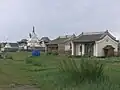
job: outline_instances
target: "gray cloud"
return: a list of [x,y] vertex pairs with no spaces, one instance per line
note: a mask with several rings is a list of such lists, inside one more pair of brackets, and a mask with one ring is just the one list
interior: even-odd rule
[[39,37],[45,36],[49,36],[50,38],[54,38],[59,35],[71,34],[74,33],[79,34],[83,31],[102,31],[107,29],[111,31],[112,33],[118,37],[119,37],[120,30],[119,32],[120,26],[120,1],[118,0],[0,0],[0,31],[1,31],[0,35],[0,39],[1,41],[6,40],[5,37],[8,37],[9,42],[10,41],[14,41],[19,40],[23,38],[27,38],[28,37],[28,33],[32,31],[32,27],[33,25],[36,27],[36,31]]

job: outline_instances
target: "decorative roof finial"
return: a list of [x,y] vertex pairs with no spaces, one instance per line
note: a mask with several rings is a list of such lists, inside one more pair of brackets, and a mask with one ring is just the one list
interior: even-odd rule
[[33,25],[33,33],[35,33],[35,27]]
[[108,30],[105,31],[108,32]]
[[29,35],[30,39],[32,36],[30,32]]
[[81,34],[83,35],[83,31]]

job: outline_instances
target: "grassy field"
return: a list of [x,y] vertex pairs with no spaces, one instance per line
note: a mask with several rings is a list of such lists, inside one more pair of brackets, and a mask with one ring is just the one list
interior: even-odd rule
[[[101,59],[101,62],[105,64],[105,68],[104,69],[105,75],[109,76],[109,82],[105,82],[100,84],[92,83],[82,83],[78,85],[71,85],[72,81],[71,80],[63,79],[69,77],[68,74],[62,74],[62,73],[58,71],[58,67],[62,59],[63,60],[69,60],[69,58],[65,56],[59,56],[47,55],[43,54],[39,57],[36,57],[26,58],[31,55],[31,53],[25,52],[17,52],[15,53],[8,53],[8,55],[13,57],[13,60],[8,59],[2,60],[1,58],[0,63],[0,86],[8,85],[12,84],[19,85],[34,85],[42,90],[91,90],[120,90],[120,57],[115,57],[111,58]],[[81,58],[74,58],[74,59],[78,66],[79,65]],[[97,58],[91,58],[94,59],[99,59]],[[84,58],[87,59],[89,58]]]

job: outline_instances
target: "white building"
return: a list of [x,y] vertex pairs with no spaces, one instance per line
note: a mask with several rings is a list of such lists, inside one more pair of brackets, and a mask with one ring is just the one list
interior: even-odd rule
[[118,52],[118,42],[119,44],[118,40],[109,33],[108,30],[104,32],[95,32],[87,33],[83,33],[74,39],[72,40],[67,41],[65,45],[65,51],[71,50],[71,54],[74,55],[79,55],[83,56],[84,55],[95,56],[99,57],[104,56],[113,56],[115,52]]
[[36,33],[35,34],[34,26],[33,28],[33,32],[29,34],[29,38],[27,42],[27,46],[32,48],[37,47],[41,47],[40,41]]
[[19,47],[17,43],[1,43],[1,51],[18,51]]
[[27,47],[30,48],[35,48],[45,51],[46,43],[48,43],[50,41],[48,37],[42,37],[40,40],[38,37],[36,33],[35,34],[34,26],[33,29],[32,33],[29,34],[29,38],[27,42]]

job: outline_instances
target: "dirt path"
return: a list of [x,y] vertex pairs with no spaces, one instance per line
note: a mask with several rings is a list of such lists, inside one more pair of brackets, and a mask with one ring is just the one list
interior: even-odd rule
[[17,86],[13,87],[7,86],[2,86],[1,85],[0,90],[40,90],[40,89],[29,85],[26,85],[22,86]]

